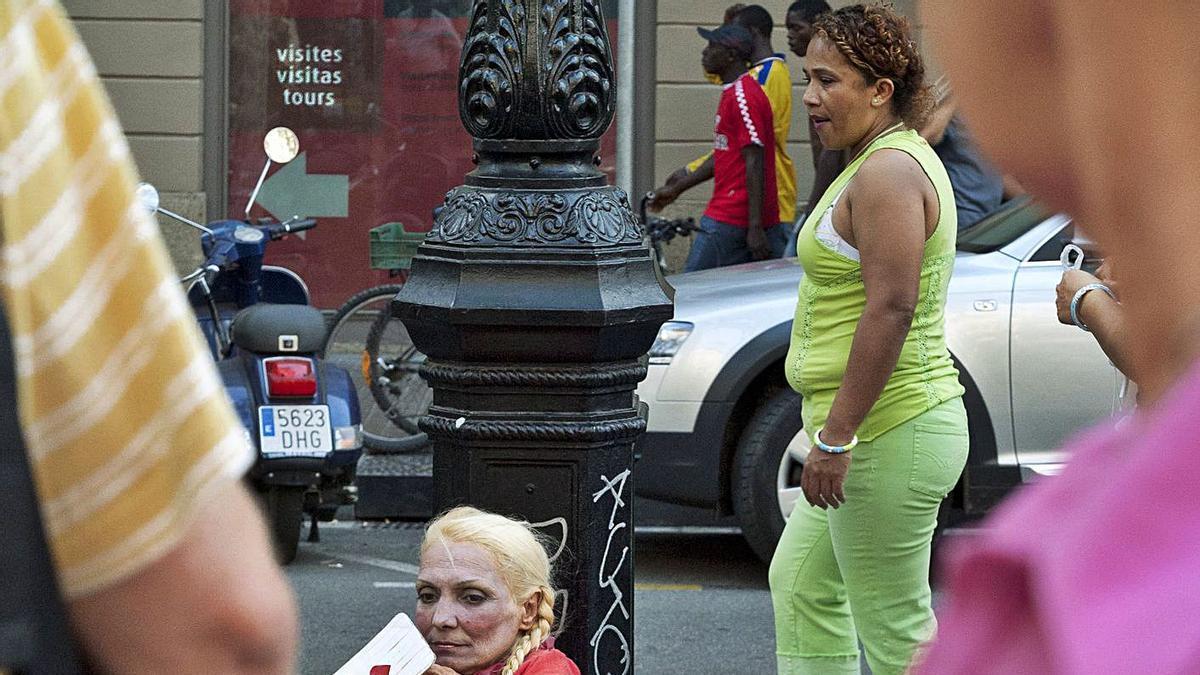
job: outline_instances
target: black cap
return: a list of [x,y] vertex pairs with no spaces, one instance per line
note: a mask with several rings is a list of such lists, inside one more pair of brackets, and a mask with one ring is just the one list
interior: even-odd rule
[[698,34],[706,40],[729,48],[748,59],[753,52],[753,39],[748,29],[740,25],[734,24],[724,24],[711,30],[697,27]]

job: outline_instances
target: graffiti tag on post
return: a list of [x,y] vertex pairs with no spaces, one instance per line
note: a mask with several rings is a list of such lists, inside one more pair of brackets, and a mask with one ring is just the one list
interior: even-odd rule
[[[616,652],[621,654],[620,662],[624,668],[621,675],[629,673],[632,660],[628,639],[622,629],[628,622],[631,616],[625,602],[625,596],[618,579],[628,559],[629,546],[621,544],[619,555],[612,550],[618,534],[625,530],[623,540],[629,536],[628,509],[619,520],[617,515],[626,505],[624,498],[624,489],[631,472],[627,469],[610,480],[606,475],[600,475],[605,486],[593,494],[593,502],[597,503],[606,496],[611,496],[613,503],[608,524],[608,538],[599,571],[599,588],[609,590],[612,594],[612,603],[600,625],[591,638],[590,643],[594,650],[592,663],[595,675],[612,675],[601,670],[603,666],[602,654]],[[614,614],[619,611],[624,620],[618,625],[613,623]]]

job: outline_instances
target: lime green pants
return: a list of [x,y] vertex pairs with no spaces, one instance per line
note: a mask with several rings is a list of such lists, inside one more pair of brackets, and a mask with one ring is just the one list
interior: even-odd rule
[[966,413],[960,398],[954,398],[854,449],[844,489],[847,501],[839,509],[826,511],[810,506],[802,497],[788,520],[770,567],[769,578],[775,617],[777,662],[779,675],[834,675],[859,673],[859,640],[865,649],[868,664],[875,675],[903,674],[919,645],[933,635],[936,626],[928,581],[931,545],[940,502],[954,486],[964,466],[968,450]]

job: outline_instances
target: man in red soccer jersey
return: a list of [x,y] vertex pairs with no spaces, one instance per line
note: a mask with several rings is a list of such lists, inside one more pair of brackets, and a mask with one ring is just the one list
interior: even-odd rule
[[[701,222],[701,230],[693,244],[685,268],[688,272],[780,256],[786,244],[786,228],[780,227],[776,184],[774,124],[770,102],[755,78],[748,74],[747,64],[753,51],[753,40],[748,30],[740,25],[726,24],[713,30],[697,29],[709,43],[702,53],[702,63],[706,71],[720,76],[724,87],[718,107],[714,136],[714,191]],[[680,186],[670,186],[658,190],[679,190]]]

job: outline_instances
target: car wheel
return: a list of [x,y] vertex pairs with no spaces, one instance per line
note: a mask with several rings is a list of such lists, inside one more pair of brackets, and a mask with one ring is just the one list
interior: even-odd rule
[[786,516],[790,514],[797,501],[803,498],[800,486],[800,475],[811,444],[801,422],[801,396],[789,389],[781,389],[767,397],[754,412],[739,441],[733,469],[733,507],[744,536],[751,547],[762,560],[769,562],[782,533]]

